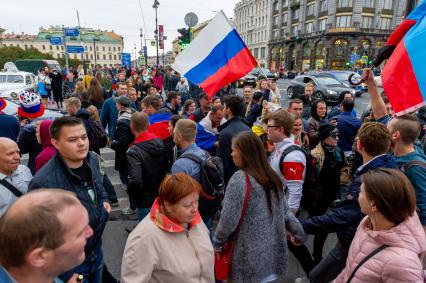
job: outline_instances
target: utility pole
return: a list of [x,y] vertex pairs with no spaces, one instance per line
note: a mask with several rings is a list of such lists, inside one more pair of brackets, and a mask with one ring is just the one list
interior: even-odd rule
[[[80,22],[79,13],[77,9],[77,13],[78,25],[79,32],[81,44],[84,48],[84,46],[82,37],[82,33],[80,25]],[[81,59],[83,63],[83,68],[85,72],[86,73],[87,73],[84,57],[84,53],[85,52],[81,53]],[[96,65],[95,63],[95,67],[96,69]]]
[[63,25],[62,24],[63,38],[63,42],[65,54],[66,69],[68,70],[69,69],[68,52],[66,42],[65,29]]
[[156,62],[158,66],[159,64],[159,50],[158,33],[158,16],[157,12],[159,4],[160,4],[158,0],[154,0],[154,3],[152,7],[155,9],[155,31],[156,49]]

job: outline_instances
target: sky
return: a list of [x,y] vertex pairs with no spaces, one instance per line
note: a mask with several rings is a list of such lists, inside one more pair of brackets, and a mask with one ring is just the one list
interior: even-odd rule
[[[49,0],[40,2],[32,0],[23,0],[9,1],[1,0],[0,19],[0,27],[6,29],[6,33],[16,33],[37,34],[39,26],[47,27],[51,25],[78,26],[77,9],[80,17],[80,26],[105,30],[113,30],[124,37],[124,48],[126,52],[132,52],[136,43],[138,52],[141,46],[140,35],[140,27],[147,39],[153,39],[155,27],[155,11],[152,7],[154,0],[59,0],[53,1]],[[176,29],[185,27],[184,16],[191,11],[198,15],[199,23],[212,18],[218,10],[223,10],[229,18],[233,17],[233,9],[238,0],[158,0],[160,4],[158,10],[158,25],[163,24],[167,40],[165,44],[165,52],[172,49],[172,40],[179,35]],[[155,56],[155,47],[151,47],[148,40],[148,56]]]

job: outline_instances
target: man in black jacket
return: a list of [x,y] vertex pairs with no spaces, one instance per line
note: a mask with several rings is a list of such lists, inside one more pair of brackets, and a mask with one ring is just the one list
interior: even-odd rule
[[345,200],[344,200],[331,209],[325,214],[321,216],[313,216],[301,221],[304,229],[307,234],[323,233],[337,233],[338,241],[336,245],[330,252],[311,272],[309,276],[310,282],[329,282],[336,278],[345,266],[349,248],[354,237],[357,227],[365,215],[361,211],[358,201],[358,196],[360,191],[362,174],[370,170],[382,167],[387,168],[396,168],[396,164],[394,159],[391,155],[387,154],[391,143],[391,137],[389,132],[384,125],[376,122],[370,123],[363,124],[358,133],[357,144],[357,149],[363,159],[363,165],[356,170],[353,181],[348,185],[348,194]]
[[72,277],[74,273],[81,274],[90,282],[102,283],[103,264],[102,235],[108,219],[108,215],[111,210],[107,197],[103,187],[102,178],[99,167],[99,162],[96,156],[89,152],[89,143],[86,131],[82,121],[75,117],[64,116],[56,119],[51,126],[52,145],[57,149],[56,155],[38,171],[29,184],[29,191],[42,188],[63,189],[73,192],[81,202],[86,209],[89,215],[89,224],[94,233],[87,241],[85,248],[85,260],[81,265],[61,275],[60,277],[65,283]]
[[149,118],[146,113],[140,112],[132,113],[130,127],[132,132],[136,138],[127,152],[128,170],[128,175],[129,179],[128,188],[129,197],[135,204],[137,208],[136,212],[139,222],[149,213],[150,209],[156,197],[158,197],[158,193],[161,182],[165,175],[167,166],[167,152],[162,140],[152,133],[148,132]]
[[226,185],[232,176],[238,169],[235,165],[231,156],[231,146],[233,137],[244,131],[250,131],[250,129],[242,120],[241,115],[244,108],[244,104],[242,98],[236,95],[229,95],[224,98],[224,115],[227,120],[227,122],[218,127],[219,133],[219,146],[217,152],[217,156],[221,158],[223,162],[225,176],[224,178]]

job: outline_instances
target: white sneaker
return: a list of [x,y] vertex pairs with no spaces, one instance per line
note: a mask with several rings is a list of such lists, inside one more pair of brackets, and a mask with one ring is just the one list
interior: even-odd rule
[[131,215],[136,214],[136,209],[134,210],[129,207],[128,207],[124,209],[120,212],[124,215]]

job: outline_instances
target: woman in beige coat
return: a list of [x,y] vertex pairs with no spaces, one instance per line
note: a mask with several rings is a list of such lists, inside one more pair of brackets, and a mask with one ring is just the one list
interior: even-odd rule
[[121,276],[121,282],[126,283],[160,282],[165,283],[189,283],[193,282],[202,283],[214,282],[214,254],[208,230],[202,221],[198,209],[198,199],[202,190],[200,184],[184,173],[178,173],[173,175],[166,176],[160,187],[159,194],[152,207],[149,215],[144,218],[132,232],[127,240],[122,263]]

